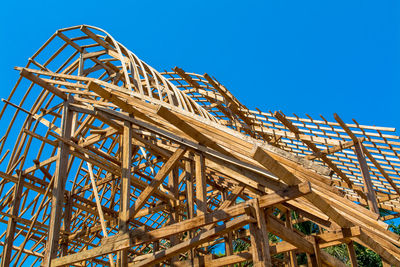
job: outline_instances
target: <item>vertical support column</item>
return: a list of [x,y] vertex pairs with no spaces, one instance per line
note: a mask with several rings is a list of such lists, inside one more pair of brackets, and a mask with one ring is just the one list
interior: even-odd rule
[[307,236],[308,241],[309,241],[313,244],[314,252],[313,254],[308,254],[307,252],[308,265],[310,266],[321,267],[322,265],[322,263],[320,255],[320,248],[318,242],[318,240],[316,236]]
[[[194,207],[193,184],[194,176],[195,170],[194,172],[195,167],[194,166],[193,157],[192,153],[189,153],[189,158],[192,160],[186,160],[185,162],[186,182],[187,206],[188,204],[187,210],[188,208],[188,219],[194,218]],[[188,258],[193,261],[195,254],[193,249],[192,249],[188,251]],[[193,239],[193,232],[189,230],[189,237]]]
[[[230,256],[234,254],[233,247],[233,241],[232,232],[230,232],[224,237],[225,241],[225,246],[226,256]],[[230,265],[228,266],[232,266],[234,265]]]
[[269,234],[267,230],[266,223],[267,223],[266,218],[267,218],[264,209],[260,208],[259,203],[257,197],[254,201],[255,211],[256,209],[257,224],[261,234],[262,242],[262,254],[264,265],[265,266],[270,267],[268,266],[272,267],[270,252],[269,241]]
[[[170,189],[172,193],[175,198],[179,199],[179,190],[178,186],[179,180],[179,169],[178,167],[174,167],[169,176],[169,179],[168,184]],[[178,203],[173,202],[172,205],[171,203],[172,209],[170,215],[170,224],[173,224],[179,221],[178,217],[179,215],[177,211]],[[179,240],[178,235],[171,235],[170,240],[171,246],[176,246],[179,242]],[[175,256],[171,258],[170,262],[173,267],[175,262],[179,261],[179,256]]]
[[[66,203],[67,203],[65,208],[64,223],[63,227],[64,231],[69,232],[70,232],[70,228],[72,212],[72,204],[73,206],[72,200],[73,202],[72,197],[70,192],[69,192]],[[62,255],[65,256],[67,255],[68,249],[68,239],[66,239],[62,241],[61,246]]]
[[262,266],[263,262],[262,255],[262,245],[263,243],[261,239],[261,234],[257,226],[257,223],[250,223],[249,226],[251,245],[251,250],[253,261],[253,266]]
[[358,267],[358,265],[355,251],[354,247],[354,243],[353,241],[349,241],[351,242],[347,243],[347,248],[351,264],[352,267]]
[[9,218],[7,225],[4,248],[2,255],[1,263],[1,267],[6,267],[10,266],[10,261],[11,257],[14,238],[16,226],[16,222],[14,218],[18,217],[18,216],[20,205],[21,196],[23,188],[24,179],[19,170],[18,175],[19,179],[14,189],[13,196],[13,201],[11,213],[12,217]]
[[213,258],[213,254],[208,254],[204,256],[204,266],[211,266]]
[[[286,212],[286,216],[285,225],[288,229],[293,230],[292,219],[291,214],[289,209],[287,209]],[[292,267],[297,267],[297,257],[295,252],[294,251],[290,251],[289,253],[289,257],[290,265]]]
[[197,212],[197,216],[205,214],[207,211],[206,185],[205,166],[205,160],[203,154],[199,153],[195,153],[195,165],[196,187],[196,198]]
[[194,166],[193,161],[189,160],[188,160],[186,161],[185,162],[186,182],[187,203],[188,205],[188,215],[189,219],[190,219],[194,217],[194,201],[193,190]]
[[[64,193],[68,172],[68,161],[70,149],[68,145],[61,141],[59,141],[58,158],[56,164],[55,176],[51,209],[48,238],[46,244],[46,249],[43,261],[43,266],[49,267],[51,264],[51,259],[56,257],[59,246],[59,238],[61,226],[62,214],[64,203]],[[62,137],[66,139],[70,139],[73,114],[69,107],[69,101],[64,102],[62,117],[62,126],[61,124]]]
[[372,211],[377,214],[379,214],[379,210],[377,202],[375,193],[373,189],[373,185],[370,176],[367,163],[364,154],[363,150],[362,145],[360,142],[356,142],[355,145],[355,152],[360,165],[360,170],[362,174],[366,191],[368,205],[371,211]]
[[314,255],[312,254],[306,253],[307,259],[307,266],[312,267],[317,267],[317,266]]
[[259,207],[258,199],[253,199],[253,205],[254,211],[257,222],[249,224],[250,235],[251,241],[251,249],[253,257],[253,266],[263,266],[272,267],[272,263],[271,261],[269,244],[268,233],[266,225],[266,214],[264,210]]
[[[82,76],[84,68],[84,54],[87,52],[83,49],[80,53],[79,58],[78,72],[78,76]],[[78,114],[74,112],[72,118],[72,127],[71,131],[73,136],[75,136],[75,133],[77,129],[78,123]],[[80,81],[76,82],[79,84],[82,84],[82,82]]]
[[[159,245],[159,240],[157,240],[153,242],[153,255],[155,255],[157,251],[159,251],[160,246]],[[154,267],[158,267],[161,265],[159,264],[155,264]]]
[[[224,238],[225,242],[225,251],[226,256],[230,256],[234,254],[233,247],[233,243],[232,232],[228,232]],[[228,199],[228,195],[226,190],[222,192],[222,201],[226,201]],[[228,267],[233,267],[233,265],[228,265]]]
[[[119,232],[123,233],[128,231],[129,219],[130,192],[131,159],[132,157],[132,126],[130,122],[126,121],[124,123],[122,141],[121,139],[122,151],[122,168],[120,186],[120,201],[119,224]],[[128,266],[128,249],[124,249],[119,252],[118,266]]]

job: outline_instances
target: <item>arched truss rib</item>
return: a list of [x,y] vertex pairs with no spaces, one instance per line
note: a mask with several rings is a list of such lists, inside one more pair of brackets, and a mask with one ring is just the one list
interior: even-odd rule
[[[400,143],[392,128],[361,125],[357,123],[346,124],[335,114],[335,122],[286,115],[281,112],[265,112],[249,110],[213,77],[186,72],[179,68],[161,73],[152,68],[102,30],[91,26],[83,25],[59,30],[41,47],[24,68],[17,67],[21,75],[0,113],[3,127],[1,142],[0,221],[4,231],[0,238],[3,246],[2,264],[61,266],[71,264],[152,266],[156,264],[221,266],[246,261],[262,266],[292,264],[296,253],[308,253],[311,263],[339,266],[344,264],[320,248],[347,243],[351,255],[353,241],[368,247],[378,253],[385,262],[400,266],[399,237],[390,231],[384,221],[399,215],[399,155]],[[293,229],[293,224],[311,220],[315,227],[314,235],[307,236]],[[237,240],[250,244],[250,250],[237,254],[231,250]],[[226,256],[220,258],[212,254],[211,246],[225,243]],[[268,233],[278,236],[279,243],[268,242]],[[385,217],[379,217],[378,207],[392,212]]]

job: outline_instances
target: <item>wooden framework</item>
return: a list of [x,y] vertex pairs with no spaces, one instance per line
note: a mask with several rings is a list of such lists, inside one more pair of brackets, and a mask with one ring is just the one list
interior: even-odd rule
[[[265,112],[249,110],[213,77],[186,72],[179,68],[160,73],[145,63],[102,29],[84,25],[59,30],[31,57],[26,67],[16,67],[21,75],[0,112],[2,137],[0,141],[0,222],[3,227],[1,265],[84,266],[229,266],[242,262],[253,262],[253,266],[297,266],[296,254],[306,253],[310,266],[346,266],[342,262],[326,252],[323,248],[347,243],[352,266],[357,265],[353,241],[377,252],[385,263],[400,267],[400,237],[389,230],[384,220],[398,217],[400,213],[400,144],[393,128],[361,125],[357,122],[346,124],[335,113],[335,121],[287,116],[281,112]],[[310,220],[319,230],[307,236],[296,229],[295,224]],[[248,251],[234,252],[233,245],[239,240],[248,244]],[[226,253],[217,257],[211,248],[217,245]],[[379,207],[391,211],[390,215],[380,218]],[[277,236],[277,242],[268,241],[271,235]]]

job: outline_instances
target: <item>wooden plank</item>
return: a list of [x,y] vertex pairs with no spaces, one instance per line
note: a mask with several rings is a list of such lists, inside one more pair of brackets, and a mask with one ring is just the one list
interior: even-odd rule
[[160,105],[157,110],[156,114],[163,118],[189,136],[199,142],[199,144],[207,146],[220,152],[227,155],[233,156],[232,154],[212,140],[208,137],[203,134],[195,128],[177,116],[166,108]]
[[119,98],[108,89],[102,87],[94,81],[90,81],[88,84],[88,89],[92,91],[97,93],[100,96],[108,100],[119,107],[123,110],[139,118],[152,123],[156,125],[158,125],[158,123],[131,105],[124,99]]
[[217,226],[212,229],[200,234],[194,238],[190,239],[179,244],[173,247],[167,249],[163,251],[159,251],[147,259],[142,262],[136,263],[129,266],[132,266],[138,267],[143,266],[152,266],[155,264],[160,263],[173,256],[186,251],[197,246],[221,236],[226,233],[237,229],[242,227],[250,222],[254,221],[255,219],[247,215],[245,215],[228,222],[225,224]]
[[355,152],[357,156],[357,158],[359,162],[359,167],[364,180],[365,189],[367,197],[368,205],[370,209],[371,210],[377,214],[379,214],[379,210],[377,201],[372,182],[370,176],[367,163],[361,146],[358,142],[355,145]]
[[23,69],[20,71],[20,75],[26,78],[42,87],[55,95],[59,97],[63,100],[66,101],[68,100],[68,96],[67,95],[57,88],[46,82],[42,79],[26,70],[27,69]]
[[247,252],[242,252],[234,255],[223,257],[217,259],[213,259],[210,265],[210,266],[215,267],[226,266],[230,264],[232,265],[238,263],[246,261],[250,261],[252,258],[252,257],[251,253]]
[[336,229],[332,231],[324,231],[324,232],[317,235],[318,239],[318,243],[321,245],[335,241],[342,240],[349,240],[349,238],[356,237],[360,235],[361,233],[361,228],[358,226],[353,226],[355,227],[348,228]]
[[51,260],[51,267],[55,267],[60,266],[69,265],[80,262],[85,261],[104,255],[131,247],[131,242],[129,238],[114,240],[112,242],[108,242],[105,238],[102,245],[94,248],[62,257]]

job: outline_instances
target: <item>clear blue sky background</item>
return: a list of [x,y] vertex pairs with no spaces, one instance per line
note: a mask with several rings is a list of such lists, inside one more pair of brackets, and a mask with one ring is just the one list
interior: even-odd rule
[[206,72],[213,75],[250,108],[258,107],[262,110],[281,110],[287,114],[295,113],[301,117],[307,113],[317,118],[320,113],[332,121],[332,114],[336,112],[349,123],[352,117],[361,123],[400,128],[399,111],[400,60],[399,55],[400,13],[398,1],[277,1],[125,1],[6,1],[2,3],[0,20],[1,52],[0,66],[1,98],[6,96],[19,75],[12,67],[25,65],[28,59],[57,29],[80,24],[87,24],[103,28],[142,59],[160,71],[178,66],[188,71],[202,74]]

